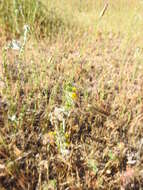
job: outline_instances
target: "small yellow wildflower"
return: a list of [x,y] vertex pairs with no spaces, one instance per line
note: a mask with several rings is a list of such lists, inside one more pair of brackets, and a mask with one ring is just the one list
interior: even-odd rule
[[51,137],[56,135],[56,134],[55,130],[54,132],[52,131],[48,133],[49,137],[50,135]]
[[75,100],[77,99],[77,95],[74,91],[72,94],[72,99]]
[[76,92],[77,91],[76,87],[72,87],[72,92]]
[[65,133],[65,138],[68,139],[69,138],[69,134],[67,133]]

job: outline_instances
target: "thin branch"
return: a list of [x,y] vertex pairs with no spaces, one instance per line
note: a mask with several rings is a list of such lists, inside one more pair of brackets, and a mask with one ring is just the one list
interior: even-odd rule
[[100,13],[99,18],[102,18],[107,10],[108,6],[108,4],[107,2],[104,6],[104,7]]

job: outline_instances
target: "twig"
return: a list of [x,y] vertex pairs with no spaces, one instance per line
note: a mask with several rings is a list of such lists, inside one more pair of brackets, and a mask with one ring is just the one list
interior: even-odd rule
[[100,13],[99,18],[103,17],[105,13],[106,12],[108,7],[108,3],[107,2],[104,6],[104,7]]

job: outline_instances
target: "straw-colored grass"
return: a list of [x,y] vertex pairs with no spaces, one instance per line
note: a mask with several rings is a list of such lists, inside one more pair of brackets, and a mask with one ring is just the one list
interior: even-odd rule
[[[33,1],[27,0],[0,1],[0,38],[1,44],[0,53],[0,189],[25,190],[75,190],[88,190],[112,190],[116,189],[123,190],[141,190],[143,186],[143,106],[143,67],[142,32],[143,28],[142,21],[142,11],[143,5],[142,1],[129,0],[99,1],[89,0],[85,1],[79,0],[66,1],[50,0]],[[102,14],[105,3],[109,3],[106,11]]]

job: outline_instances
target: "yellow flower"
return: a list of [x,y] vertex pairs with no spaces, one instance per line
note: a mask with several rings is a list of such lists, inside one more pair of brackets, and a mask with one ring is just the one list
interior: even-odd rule
[[75,100],[77,99],[77,95],[74,91],[72,94],[72,99]]
[[76,87],[72,87],[72,91],[75,92],[77,91]]
[[51,137],[56,135],[56,134],[55,130],[54,132],[52,131],[48,133],[49,137],[50,135]]
[[68,139],[69,138],[69,134],[67,133],[65,133],[65,138]]

